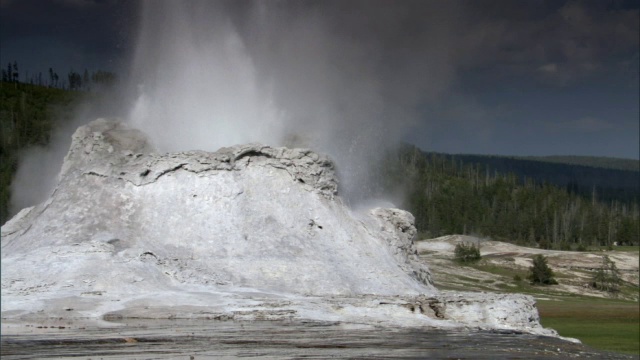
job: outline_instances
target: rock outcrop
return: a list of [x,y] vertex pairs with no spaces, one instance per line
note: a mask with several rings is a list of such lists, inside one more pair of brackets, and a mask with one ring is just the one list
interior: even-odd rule
[[[117,121],[100,119],[77,130],[60,174],[59,183],[47,202],[24,210],[2,227],[2,316],[6,319],[35,319],[43,317],[101,318],[120,317],[174,317],[226,319],[307,319],[389,323],[410,325],[454,326],[463,322],[471,301],[483,315],[467,322],[472,325],[525,329],[532,332],[547,333],[540,327],[532,298],[489,295],[471,300],[439,293],[433,286],[427,266],[419,261],[413,241],[416,231],[411,214],[403,210],[378,208],[356,217],[337,195],[338,183],[331,160],[306,149],[275,148],[256,144],[233,146],[213,153],[197,151],[158,155],[143,133],[129,128]],[[487,310],[499,306],[501,311]]]

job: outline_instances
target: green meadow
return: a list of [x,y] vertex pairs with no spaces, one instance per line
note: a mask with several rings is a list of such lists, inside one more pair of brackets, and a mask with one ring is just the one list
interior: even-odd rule
[[610,299],[582,298],[570,298],[560,300],[538,300],[537,305],[543,326],[555,329],[562,336],[580,339],[586,345],[599,349],[629,354],[640,355],[640,306],[638,302],[621,301]]

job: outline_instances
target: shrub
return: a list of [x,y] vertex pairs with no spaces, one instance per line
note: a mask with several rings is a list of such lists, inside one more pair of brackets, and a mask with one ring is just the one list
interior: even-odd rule
[[513,280],[517,282],[521,282],[522,281],[522,277],[518,274],[516,274],[515,276],[514,274]]
[[615,264],[607,255],[603,255],[603,261],[601,267],[597,270],[594,276],[592,286],[596,289],[613,293],[619,291],[619,287],[622,281],[620,273]]
[[455,259],[461,262],[473,262],[478,260],[481,258],[480,251],[479,247],[474,244],[460,243],[456,245],[454,252]]
[[551,243],[547,240],[543,238],[538,243],[538,247],[541,249],[551,249]]
[[532,284],[553,285],[558,284],[554,278],[554,274],[547,264],[547,258],[539,254],[533,257],[533,265],[530,269],[530,273],[528,277]]

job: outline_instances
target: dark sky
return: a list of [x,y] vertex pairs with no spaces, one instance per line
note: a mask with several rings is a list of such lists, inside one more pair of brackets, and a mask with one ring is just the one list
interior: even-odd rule
[[[420,93],[419,120],[407,129],[405,139],[427,150],[454,153],[472,153],[518,155],[588,155],[639,158],[640,88],[639,16],[640,1],[515,1],[302,1],[278,3],[292,19],[300,15],[299,7],[330,20],[333,33],[362,44],[361,50],[375,59],[380,78],[393,91],[384,96],[406,99]],[[126,75],[135,47],[139,5],[137,1],[30,0],[0,0],[0,62],[4,68],[8,62],[17,61],[22,76],[53,68],[63,76],[71,69],[76,71],[104,69]],[[245,24],[249,2],[236,1],[227,3],[238,30],[253,28]],[[246,30],[247,42],[251,42],[251,34]]]

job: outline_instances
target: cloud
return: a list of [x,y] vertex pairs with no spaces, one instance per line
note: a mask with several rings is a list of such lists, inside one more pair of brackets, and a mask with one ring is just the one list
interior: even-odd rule
[[550,123],[547,124],[547,127],[552,130],[566,130],[590,133],[613,129],[615,127],[612,123],[593,117],[584,117],[577,119],[573,120]]
[[79,7],[83,8],[97,6],[108,5],[112,5],[116,0],[54,0],[54,2],[60,4],[64,6],[73,7]]
[[538,70],[544,73],[550,73],[552,74],[558,72],[558,65],[555,63],[550,63],[539,67]]
[[611,2],[588,2],[578,1],[556,2],[527,2],[496,1],[492,2],[471,2],[464,7],[465,22],[470,28],[461,30],[467,40],[459,45],[465,46],[465,67],[486,72],[488,78],[495,76],[511,77],[516,76],[523,80],[536,81],[564,86],[598,74],[610,74],[618,71],[618,62],[632,59],[634,67],[638,67],[637,55],[640,38],[640,13],[637,5],[631,8],[614,7]]
[[5,8],[10,6],[17,0],[0,0],[0,8]]
[[[61,71],[72,69],[94,68],[97,59],[124,59],[128,51],[138,2],[128,1],[97,1],[65,0],[47,1],[21,0],[19,1],[3,1],[0,16],[0,54],[3,60],[17,60],[19,64],[40,63],[39,69],[24,69],[34,71],[46,69],[56,62],[55,57],[70,57],[65,52],[72,48],[76,52],[81,54],[81,58],[86,60],[68,64]],[[44,46],[48,48],[60,45],[60,49],[54,54],[44,54],[41,50],[42,43],[48,43]],[[102,60],[102,64],[108,60]]]

